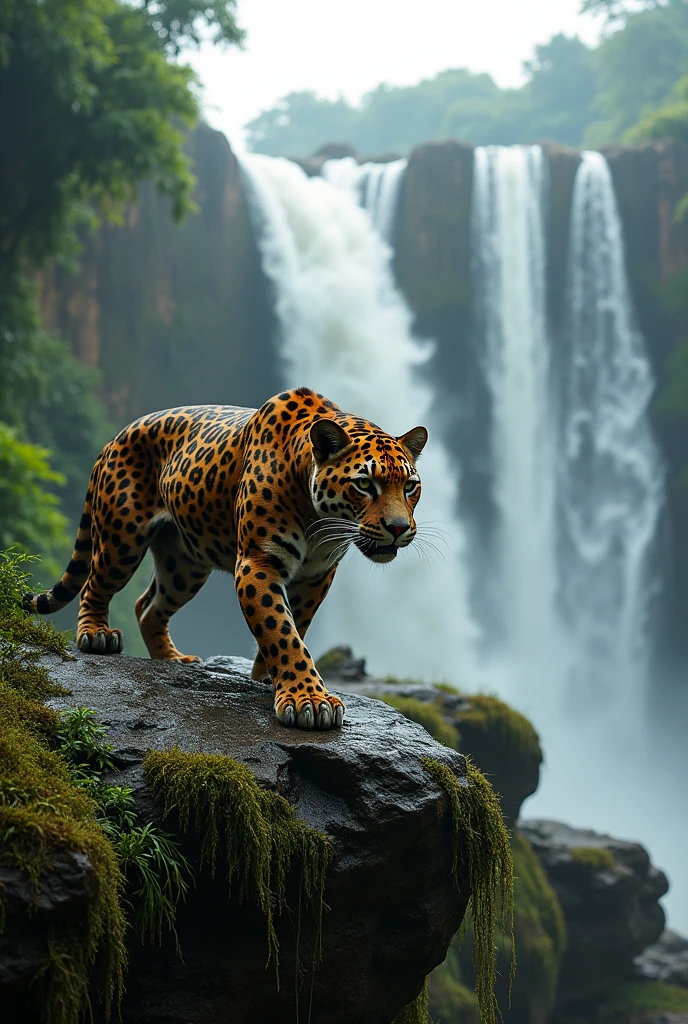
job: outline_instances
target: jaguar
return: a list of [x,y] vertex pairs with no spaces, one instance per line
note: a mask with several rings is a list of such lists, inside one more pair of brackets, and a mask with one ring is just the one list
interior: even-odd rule
[[40,615],[54,613],[80,595],[76,642],[81,651],[104,655],[123,651],[122,631],[109,625],[110,599],[126,585],[150,549],[154,567],[150,583],[134,605],[139,628],[151,658],[191,662],[201,659],[178,652],[169,633],[169,618],[199,592],[214,569],[232,574],[243,616],[258,645],[251,677],[272,680],[275,714],[282,724],[307,729],[341,728],[344,715],[343,701],[326,689],[303,638],[331,586],[340,561],[352,544],[371,562],[390,563],[416,536],[414,512],[422,490],[416,463],[428,439],[426,427],[418,426],[396,438],[372,422],[345,412],[321,394],[301,386],[272,397],[258,410],[229,406],[190,406],[158,412],[136,419],[105,446],[93,469],[71,560],[61,578],[47,593],[25,594],[24,609]]

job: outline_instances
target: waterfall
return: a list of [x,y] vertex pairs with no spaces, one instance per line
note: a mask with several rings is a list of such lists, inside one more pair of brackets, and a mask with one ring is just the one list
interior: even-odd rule
[[[286,160],[250,155],[243,162],[258,234],[264,272],[273,285],[275,308],[280,328],[279,353],[285,386],[307,385],[322,392],[346,410],[369,418],[394,435],[431,419],[432,393],[415,372],[429,352],[412,337],[410,312],[394,284],[390,267],[391,252],[350,188],[339,188],[321,178],[308,178],[298,166]],[[419,465],[424,486],[417,522],[431,522],[445,531],[446,546],[438,559],[427,565],[415,544],[389,567],[367,565],[356,551],[348,555],[312,628],[315,652],[337,643],[347,643],[368,657],[372,670],[425,679],[449,679],[460,683],[475,678],[473,654],[477,632],[468,609],[463,530],[456,516],[457,478],[446,450],[433,434]]]
[[625,267],[622,232],[609,167],[600,152],[584,152],[574,181],[568,273],[566,347],[562,386],[562,425],[559,505],[562,528],[562,601],[577,657],[575,682],[582,699],[612,699],[621,684],[626,703],[634,689],[639,696],[648,669],[652,554],[663,497],[664,475],[647,416],[654,383],[643,339],[635,323]]
[[649,570],[663,492],[663,473],[646,414],[654,383],[641,336],[635,324],[625,271],[622,233],[609,169],[601,153],[585,153],[575,177],[567,271],[566,326],[556,346],[546,317],[546,165],[541,147],[479,147],[475,152],[472,233],[477,341],[491,400],[492,489],[496,520],[488,551],[482,554],[499,584],[492,589],[494,622],[485,631],[507,660],[506,695],[521,703],[535,701],[556,715],[557,707],[594,709],[605,701],[630,709],[629,691],[641,692],[651,646],[648,599],[651,589]]
[[560,631],[556,613],[555,458],[550,357],[546,316],[544,203],[546,196],[545,164],[541,147],[489,147],[475,150],[472,219],[472,233],[477,341],[491,400],[492,487],[496,518],[490,552],[482,554],[499,586],[492,588],[493,641],[508,657],[510,682],[523,696],[523,688],[539,690],[540,681],[558,670],[561,663]]
[[404,158],[384,163],[367,162],[360,165],[351,157],[325,161],[322,168],[322,176],[336,186],[352,192],[359,204],[367,211],[376,231],[388,244],[392,243],[400,186],[407,162]]
[[547,177],[543,154],[538,147],[485,148],[475,152],[472,232],[476,338],[490,397],[492,494],[495,516],[486,548],[470,569],[495,577],[496,615],[483,624],[487,651],[501,651],[501,662],[491,674],[494,687],[534,722],[546,753],[539,787],[525,812],[640,840],[673,881],[668,904],[680,927],[688,918],[688,897],[683,860],[687,826],[675,809],[681,804],[686,741],[675,742],[665,723],[659,734],[647,711],[648,673],[653,637],[652,606],[655,547],[663,499],[664,473],[647,414],[654,383],[642,336],[636,324],[624,262],[623,237],[609,168],[600,153],[583,153],[575,178],[571,210],[563,327],[555,332],[546,317],[546,244]]

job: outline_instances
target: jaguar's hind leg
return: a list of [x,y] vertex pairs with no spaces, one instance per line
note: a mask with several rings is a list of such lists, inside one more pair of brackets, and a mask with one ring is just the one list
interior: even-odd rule
[[125,587],[145,556],[146,544],[135,547],[131,545],[127,546],[125,554],[118,557],[117,552],[105,554],[99,551],[94,555],[89,574],[81,592],[76,639],[77,645],[83,652],[101,654],[122,652],[124,643],[122,630],[109,628],[109,606],[113,596]]
[[176,527],[171,523],[164,526],[156,536],[151,546],[154,563],[154,572],[149,586],[136,603],[135,609],[141,633],[151,658],[188,662],[201,661],[199,657],[192,655],[184,655],[176,649],[169,632],[169,623],[171,616],[190,600],[202,587],[210,575],[210,569],[191,559],[183,551]]

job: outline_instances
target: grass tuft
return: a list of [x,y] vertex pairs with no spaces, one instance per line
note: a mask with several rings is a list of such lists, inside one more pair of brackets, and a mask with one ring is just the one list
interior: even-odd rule
[[175,926],[178,904],[185,899],[193,880],[191,865],[181,852],[179,845],[172,837],[149,824],[133,827],[117,836],[115,844],[132,895],[135,900],[136,929],[142,941],[161,944],[164,926],[174,935],[178,952],[180,952]]

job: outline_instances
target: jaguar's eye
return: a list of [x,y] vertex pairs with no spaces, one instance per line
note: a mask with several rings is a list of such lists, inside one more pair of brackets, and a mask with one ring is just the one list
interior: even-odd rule
[[417,489],[419,484],[419,480],[408,480],[404,485],[404,491],[406,495],[410,495],[414,493]]
[[363,477],[353,480],[352,482],[357,489],[362,492],[369,495],[373,495],[377,493],[372,480],[368,477]]

